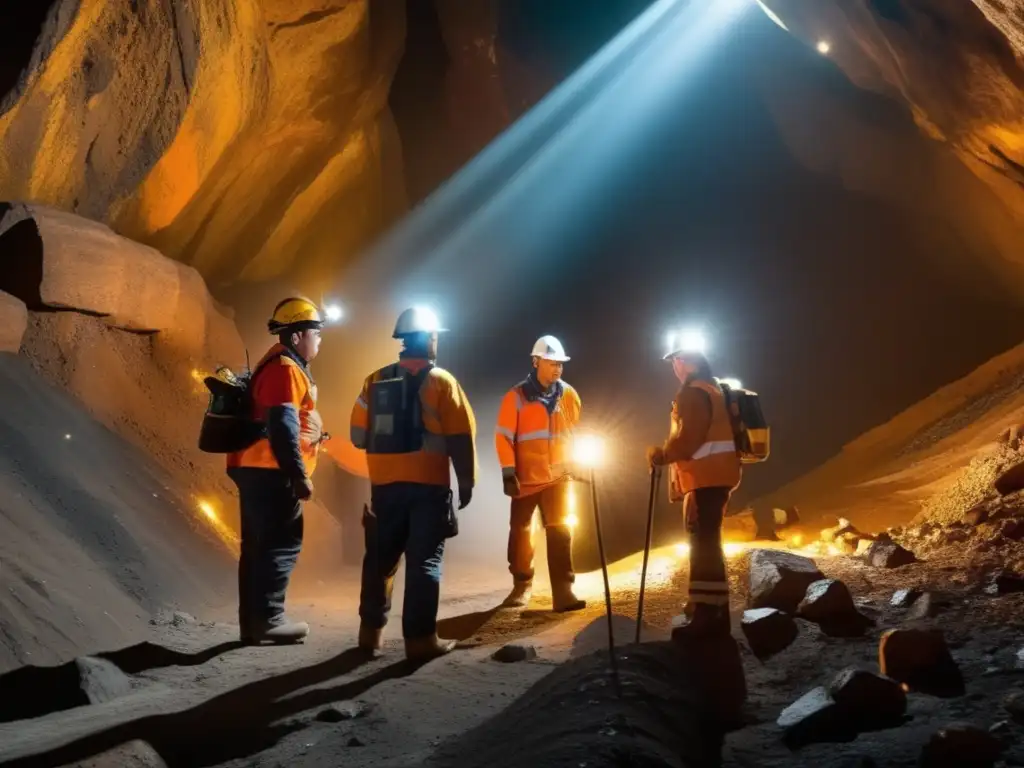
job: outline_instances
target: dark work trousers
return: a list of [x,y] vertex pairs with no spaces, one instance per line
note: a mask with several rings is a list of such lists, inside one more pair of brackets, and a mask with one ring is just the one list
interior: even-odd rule
[[689,600],[693,605],[704,604],[728,607],[729,593],[725,560],[722,549],[721,530],[724,515],[732,490],[726,487],[711,487],[698,489],[687,494],[684,500],[684,511],[690,536],[690,567]]
[[509,569],[515,582],[531,582],[534,576],[534,547],[531,527],[534,511],[539,508],[546,535],[548,566],[552,587],[573,584],[575,579],[571,553],[571,531],[565,520],[570,512],[568,500],[571,481],[566,480],[548,487],[538,493],[511,500],[511,506],[508,554]]
[[279,470],[243,467],[229,469],[228,473],[239,489],[241,513],[241,549],[239,561],[239,624],[243,635],[283,623],[286,590],[301,548],[303,537],[302,506],[286,476]]
[[363,560],[359,615],[363,623],[374,628],[384,628],[390,614],[394,578],[403,554],[406,558],[405,593],[402,620],[403,637],[410,639],[429,637],[436,632],[436,620],[439,603],[442,562],[448,525],[449,488],[415,483],[392,483],[371,488],[371,516],[364,517],[365,556]]

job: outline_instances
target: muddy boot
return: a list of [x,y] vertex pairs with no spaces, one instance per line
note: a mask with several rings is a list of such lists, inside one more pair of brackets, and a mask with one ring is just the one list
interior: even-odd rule
[[457,640],[439,639],[436,633],[422,638],[405,638],[405,644],[406,658],[413,661],[427,661],[444,655],[454,650]]
[[685,643],[692,640],[729,637],[731,633],[731,625],[728,607],[697,603],[689,613],[684,611],[684,615],[673,621],[672,640],[678,643]]
[[587,605],[586,601],[577,597],[574,592],[571,585],[565,585],[552,589],[553,597],[553,603],[552,610],[557,613],[577,611],[584,609]]
[[365,624],[360,624],[358,639],[358,648],[372,658],[378,658],[383,656],[383,629],[371,627]]
[[524,581],[519,581],[515,583],[513,588],[502,604],[503,607],[524,607],[528,605],[532,594],[532,582]]
[[276,644],[290,644],[302,642],[309,635],[309,627],[307,623],[286,621],[279,624],[273,625],[251,633],[250,642],[257,644],[265,642]]

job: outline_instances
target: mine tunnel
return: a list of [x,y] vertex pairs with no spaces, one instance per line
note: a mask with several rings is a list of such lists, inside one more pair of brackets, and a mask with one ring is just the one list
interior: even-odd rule
[[[5,11],[0,49],[0,765],[563,765],[1014,765],[1023,759],[1019,619],[1024,591],[1024,367],[1022,306],[1024,9],[1017,0],[798,2],[794,0],[611,0],[597,4],[504,0],[142,1],[50,0]],[[227,417],[257,430],[243,447],[211,448],[203,426]]]

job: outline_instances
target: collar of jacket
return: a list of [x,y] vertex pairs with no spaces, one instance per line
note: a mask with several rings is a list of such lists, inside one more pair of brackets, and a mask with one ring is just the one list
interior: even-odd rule
[[520,385],[525,397],[528,402],[540,401],[544,404],[549,414],[553,413],[563,394],[564,389],[561,381],[556,381],[546,392],[542,387],[534,372],[531,372]]
[[426,368],[433,367],[434,363],[427,358],[419,357],[404,357],[400,355],[398,365],[407,370],[414,376],[418,374]]
[[282,356],[287,357],[294,362],[307,377],[311,383],[315,384],[308,362],[292,348],[286,345],[278,343],[279,348],[278,353]]

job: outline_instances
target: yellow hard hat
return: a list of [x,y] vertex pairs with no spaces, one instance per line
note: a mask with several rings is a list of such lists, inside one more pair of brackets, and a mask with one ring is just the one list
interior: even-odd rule
[[322,328],[324,324],[320,311],[314,303],[308,299],[301,297],[291,297],[283,300],[275,307],[271,318],[268,322],[268,329],[271,334],[277,335],[288,330],[297,331]]

